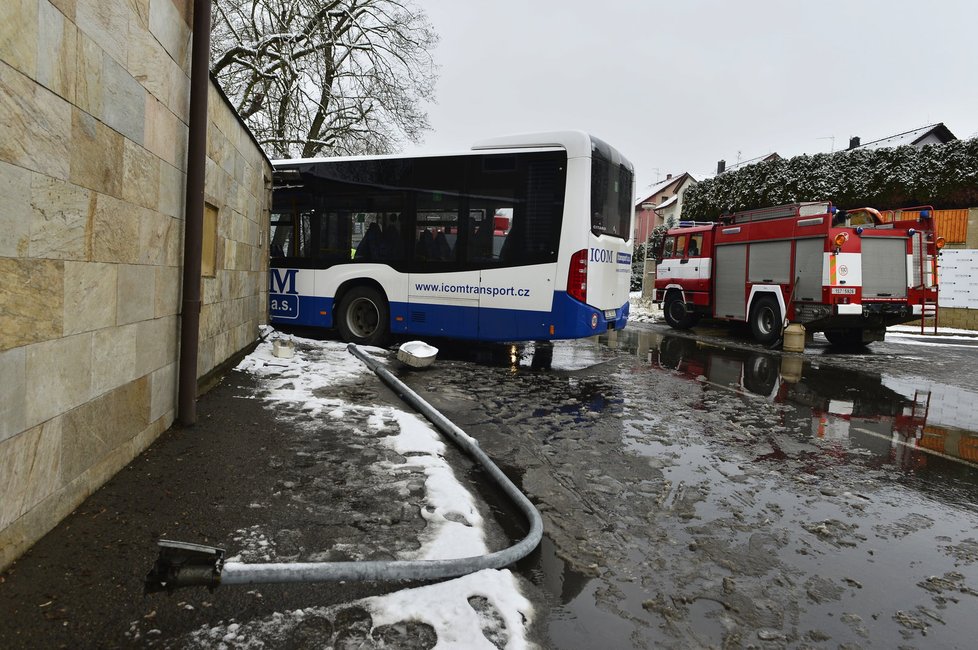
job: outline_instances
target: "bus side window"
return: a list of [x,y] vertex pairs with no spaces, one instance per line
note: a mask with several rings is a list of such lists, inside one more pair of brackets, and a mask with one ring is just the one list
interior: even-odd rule
[[404,235],[401,231],[401,215],[396,213],[391,213],[386,215],[382,229],[380,257],[384,261],[401,261],[405,259],[405,248]]
[[358,261],[377,261],[380,259],[382,250],[382,233],[380,225],[376,220],[363,224],[366,228],[361,239],[357,243],[354,254],[354,259]]
[[271,214],[270,224],[271,228],[270,241],[270,257],[282,257],[291,254],[293,235],[293,216],[291,212],[276,212]]
[[431,192],[418,192],[416,196],[417,211],[413,234],[412,252],[414,262],[421,266],[415,267],[421,270],[433,264],[437,270],[444,270],[444,263],[456,261],[456,247],[459,237],[459,198],[453,195]]
[[469,225],[467,257],[469,260],[484,261],[492,259],[493,255],[493,220],[486,209],[471,209],[469,215]]
[[310,210],[305,210],[300,212],[298,221],[296,255],[303,258],[311,258],[315,257],[315,253],[318,242],[314,243],[313,229],[317,231],[315,240],[318,240],[318,229],[320,221],[319,215],[316,211]]

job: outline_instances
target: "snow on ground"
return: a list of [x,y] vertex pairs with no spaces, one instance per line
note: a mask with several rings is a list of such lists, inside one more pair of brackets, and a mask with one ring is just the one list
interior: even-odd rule
[[[437,638],[435,648],[485,650],[527,648],[528,644],[520,634],[532,605],[519,592],[515,576],[508,570],[485,570],[450,581],[401,591],[387,595],[362,599],[354,603],[324,607],[310,607],[272,614],[262,619],[243,622],[231,621],[214,626],[203,626],[191,635],[185,647],[213,648],[338,647],[346,648],[373,647],[407,648],[431,647],[424,634],[412,629],[411,622],[419,621],[429,625]],[[335,630],[335,644],[329,644]]]
[[[887,328],[887,341],[912,343],[919,345],[933,345],[948,346],[947,340],[956,340],[961,342],[960,347],[972,347],[968,343],[973,343],[978,335],[978,331],[943,327],[938,327],[936,331],[931,327],[925,329],[922,335],[919,325],[896,325]],[[926,339],[938,337],[942,340],[937,342]],[[954,346],[957,344],[949,344]]]
[[[482,519],[473,496],[458,480],[442,455],[446,447],[437,431],[416,414],[388,406],[356,404],[325,395],[334,394],[329,389],[350,382],[379,381],[363,363],[351,355],[344,344],[288,337],[297,345],[292,359],[273,356],[273,341],[284,336],[273,333],[237,366],[237,370],[253,374],[262,379],[269,401],[299,405],[312,417],[346,418],[350,413],[366,414],[367,426],[381,431],[393,419],[400,433],[379,440],[406,460],[400,465],[386,461],[382,469],[391,470],[406,466],[423,468],[425,476],[425,507],[420,511],[427,523],[418,551],[397,559],[444,559],[482,555],[488,552]],[[488,570],[453,580],[361,600],[351,604],[319,609],[318,617],[353,606],[369,611],[374,629],[416,620],[431,626],[437,634],[439,648],[529,648],[526,632],[533,611],[530,603],[521,593],[516,579],[509,570]],[[206,646],[215,644],[229,648],[259,647],[293,633],[295,627],[316,608],[276,614],[260,621],[232,622],[195,632],[193,642]],[[255,527],[238,531],[234,539],[242,546],[239,554],[228,560],[256,562],[275,560],[264,532]],[[384,349],[364,347],[368,353],[386,363],[389,355]]]
[[[924,336],[929,337],[941,337],[941,342],[929,341],[925,338],[921,338],[920,325],[896,325],[887,328],[887,341],[906,343],[924,346],[933,345],[947,346],[955,343],[946,343],[948,339],[961,341],[962,346],[974,341],[978,335],[978,331],[942,327],[938,327],[936,333],[933,328],[926,328]],[[655,323],[664,321],[661,307],[650,301],[643,300],[641,292],[631,292],[629,296],[630,306],[629,321],[643,323]]]
[[629,297],[630,308],[629,311],[629,321],[635,322],[650,323],[658,322],[663,320],[661,308],[651,301],[642,299],[642,292],[630,292]]
[[[387,464],[392,470],[402,466],[423,466],[427,478],[425,483],[427,507],[420,512],[428,524],[421,540],[421,547],[416,554],[407,559],[450,559],[483,555],[489,552],[485,540],[483,521],[473,497],[458,481],[441,455],[445,446],[428,424],[416,415],[392,409],[384,409],[384,414],[396,418],[401,433],[387,438],[383,441],[399,454],[408,458],[403,465]],[[384,429],[381,417],[373,416],[369,423],[378,429]]]

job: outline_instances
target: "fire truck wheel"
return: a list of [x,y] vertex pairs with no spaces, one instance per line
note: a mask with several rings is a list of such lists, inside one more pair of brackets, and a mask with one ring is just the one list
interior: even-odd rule
[[350,290],[342,297],[337,310],[336,324],[343,341],[364,345],[380,346],[386,342],[389,332],[389,310],[387,301],[381,292],[371,287],[361,286]]
[[758,297],[751,309],[750,318],[750,325],[753,337],[757,342],[763,345],[769,345],[774,343],[781,337],[783,320],[778,303],[774,297],[768,295]]
[[695,324],[698,319],[697,315],[689,312],[679,293],[677,292],[671,292],[667,297],[665,302],[663,311],[666,322],[673,328],[682,330],[691,328]]
[[744,387],[753,393],[766,396],[770,395],[778,385],[778,381],[780,377],[780,367],[775,358],[765,354],[755,354],[749,358],[744,367]]
[[832,346],[852,348],[864,346],[862,329],[856,328],[842,328],[844,329],[827,330],[823,333]]

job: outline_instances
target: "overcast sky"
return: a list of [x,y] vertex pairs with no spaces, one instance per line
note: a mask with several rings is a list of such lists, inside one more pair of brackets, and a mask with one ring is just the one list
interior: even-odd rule
[[613,145],[635,164],[637,195],[659,178],[688,171],[699,180],[714,173],[718,159],[729,165],[773,152],[786,156],[844,149],[853,135],[866,142],[942,121],[959,138],[978,137],[978,1],[966,0],[419,0],[441,39],[434,55],[440,69],[436,103],[428,107],[432,130],[421,147],[409,146],[408,152],[460,151],[484,137],[543,130],[584,129]]

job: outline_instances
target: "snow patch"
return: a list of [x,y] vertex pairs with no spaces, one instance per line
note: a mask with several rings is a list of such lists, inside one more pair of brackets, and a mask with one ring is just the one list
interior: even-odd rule
[[[252,621],[230,621],[211,626],[206,625],[189,634],[182,647],[205,648],[269,648],[307,639],[309,631],[313,632],[318,647],[393,647],[383,641],[382,632],[394,626],[409,629],[411,624],[421,623],[429,626],[436,636],[438,649],[519,650],[535,648],[527,639],[527,628],[533,614],[532,604],[520,594],[517,579],[509,570],[485,570],[453,580],[329,607],[310,607],[272,614]],[[352,626],[341,623],[342,618],[351,619],[350,612],[360,612]],[[410,646],[410,638],[394,639]]]
[[[295,338],[295,357],[286,359],[273,356],[272,348],[277,332],[270,332],[262,343],[236,367],[261,379],[267,401],[294,406],[290,411],[303,410],[303,417],[358,418],[374,431],[390,430],[393,434],[376,440],[404,458],[404,462],[379,461],[380,470],[393,472],[405,468],[420,468],[425,474],[425,497],[420,514],[428,524],[420,537],[421,548],[398,559],[449,559],[487,554],[483,519],[472,494],[460,483],[443,456],[446,444],[437,432],[420,416],[388,406],[361,404],[327,396],[332,388],[371,380],[373,372],[348,352],[344,344]],[[371,629],[403,623],[423,622],[437,633],[438,648],[529,648],[526,629],[532,615],[531,603],[521,594],[517,579],[509,570],[486,570],[454,580],[362,600],[352,604],[368,611],[373,618]],[[331,617],[351,604],[322,608],[312,607],[274,615],[250,622],[232,621],[212,627],[206,626],[190,635],[190,645],[201,647],[270,647],[295,633],[298,626],[312,616]],[[228,561],[261,562],[276,561],[275,543],[257,526],[237,531],[234,538],[241,550]],[[386,351],[376,348],[362,348],[386,364],[389,360]]]

